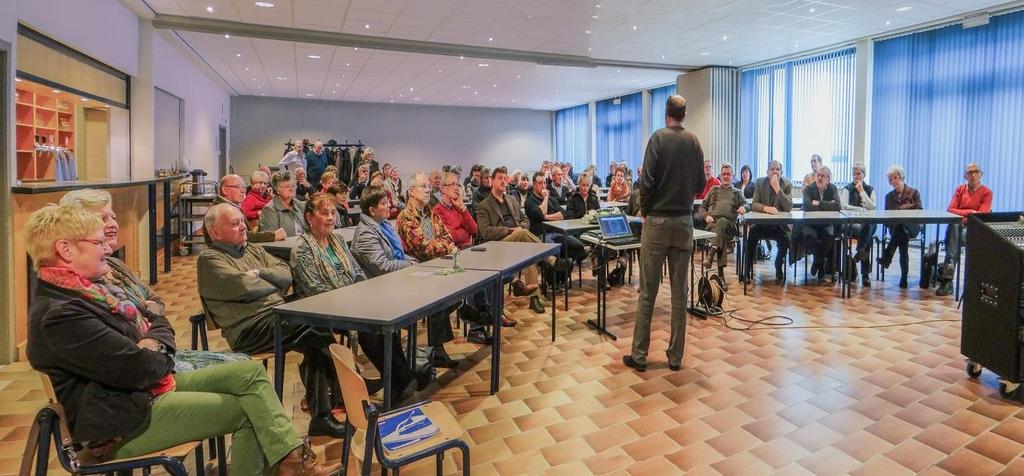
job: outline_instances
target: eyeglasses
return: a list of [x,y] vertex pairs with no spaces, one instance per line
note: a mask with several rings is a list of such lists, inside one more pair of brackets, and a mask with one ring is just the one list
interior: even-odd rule
[[[228,188],[241,189],[245,189],[245,186],[243,185],[224,185],[222,186]],[[254,183],[254,185],[260,184],[258,183]]]
[[980,175],[982,171],[978,170],[972,170],[965,172],[970,175]]
[[74,241],[79,242],[84,242],[92,244],[98,246],[102,249],[110,249],[110,247],[106,240],[100,239],[80,239]]

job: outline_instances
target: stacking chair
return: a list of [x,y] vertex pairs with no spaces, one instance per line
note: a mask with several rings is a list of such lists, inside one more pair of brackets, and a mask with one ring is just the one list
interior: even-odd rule
[[[364,380],[355,370],[354,356],[349,349],[338,344],[331,344],[330,350],[339,380],[345,405],[347,409],[346,434],[342,451],[342,474],[348,474],[348,465],[350,454],[353,450],[352,442],[355,437],[362,436],[363,444],[362,474],[369,476],[374,453],[384,470],[390,469],[398,476],[402,466],[434,455],[437,475],[442,475],[444,453],[450,448],[459,448],[462,453],[462,471],[465,476],[470,474],[470,450],[463,440],[463,430],[454,416],[442,403],[425,401],[383,413],[370,401]],[[379,432],[379,423],[417,406],[439,429],[438,434],[426,440],[392,452],[385,452]]]
[[80,445],[72,441],[63,407],[57,401],[55,392],[48,376],[40,373],[40,378],[50,403],[37,413],[28,437],[20,469],[19,476],[45,476],[48,471],[48,464],[51,439],[56,449],[57,458],[64,470],[72,474],[131,474],[134,469],[142,469],[144,475],[149,475],[151,467],[159,466],[173,476],[184,476],[188,474],[182,461],[194,450],[196,458],[196,474],[201,476],[205,475],[205,466],[201,442],[190,442],[138,457],[99,462],[86,450],[82,450]]

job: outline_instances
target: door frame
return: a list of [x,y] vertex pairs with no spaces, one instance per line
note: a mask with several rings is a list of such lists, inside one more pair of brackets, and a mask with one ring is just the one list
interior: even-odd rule
[[6,269],[0,270],[0,365],[9,363],[16,360],[14,305],[13,292],[13,273],[19,271],[13,269],[12,248],[13,223],[11,186],[14,185],[13,149],[11,143],[14,132],[11,99],[13,95],[11,78],[13,74],[13,45],[0,39],[0,132],[0,155],[5,163],[0,169],[0,261]]

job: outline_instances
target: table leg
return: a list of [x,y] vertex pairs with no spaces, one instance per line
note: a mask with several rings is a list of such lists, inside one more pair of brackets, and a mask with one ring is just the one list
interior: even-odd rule
[[391,384],[392,380],[392,366],[393,338],[393,330],[387,327],[384,331],[384,367],[381,371],[383,380],[383,404],[385,412],[391,410],[392,392],[392,388]]
[[556,317],[557,303],[556,284],[553,282],[549,282],[548,286],[551,292],[551,325],[552,329],[551,340],[553,342],[555,341],[556,333]]
[[601,259],[604,264],[598,274],[598,311],[595,319],[588,319],[586,322],[588,326],[593,328],[600,334],[607,336],[613,340],[617,340],[617,336],[607,330],[606,326],[607,308],[607,275],[608,265],[607,261],[606,248],[601,245]]
[[566,267],[567,276],[567,280],[566,285],[564,292],[564,308],[567,312],[568,308],[568,297],[570,286],[568,282],[568,274],[571,274],[571,267],[569,266],[569,262],[567,254],[566,246],[562,245],[561,248],[561,252],[563,259],[564,266]]
[[493,320],[492,343],[491,378],[490,393],[493,395],[498,391],[500,382],[500,350],[503,309],[504,307],[503,284],[500,274],[496,279],[493,291],[494,299],[491,304],[494,315]]
[[748,256],[752,247],[746,245],[748,238],[750,224],[744,223],[743,230],[743,241],[744,245],[741,252],[743,255],[743,270],[740,277],[743,281],[743,291],[744,295],[747,295],[747,285],[752,279],[752,271],[753,265],[751,257]]
[[164,272],[168,274],[171,270],[172,247],[170,226],[171,220],[171,193],[170,180],[165,180],[163,184],[163,206],[164,226],[163,230],[164,252]]
[[275,316],[274,333],[274,387],[279,399],[283,401],[284,372],[285,362],[285,354],[283,350],[283,323],[280,317]]
[[[416,338],[417,334],[417,322],[413,321],[407,331],[407,347],[406,351],[407,355],[407,359],[410,369],[415,372],[416,366],[416,346],[417,342]],[[428,326],[428,336],[429,334],[429,324]]]
[[156,183],[152,183],[147,186],[148,202],[149,224],[148,228],[149,234],[149,285],[157,283],[158,270],[157,253],[158,248],[157,243],[157,230],[156,187]]

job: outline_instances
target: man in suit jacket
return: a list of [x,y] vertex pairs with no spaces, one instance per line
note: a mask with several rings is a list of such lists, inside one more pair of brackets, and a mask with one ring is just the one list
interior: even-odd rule
[[[782,165],[778,160],[772,160],[769,165],[767,176],[757,180],[755,186],[751,209],[754,212],[775,215],[782,213],[789,213],[792,209],[792,183],[781,176]],[[750,228],[745,249],[752,251],[745,252],[746,260],[740,279],[749,282],[750,278],[748,273],[752,268],[752,262],[757,244],[761,239],[769,239],[775,241],[778,249],[775,261],[776,281],[781,284],[785,281],[784,265],[790,245],[790,234],[788,226],[778,225],[755,225]]]
[[[529,230],[529,223],[517,200],[506,200],[505,195],[508,177],[507,169],[503,167],[496,167],[491,174],[491,195],[477,205],[478,235],[485,241],[530,242],[537,243],[542,241]],[[546,312],[538,294],[538,274],[535,265],[523,270],[523,280],[517,280],[512,283],[515,296],[530,296],[530,309],[540,314]]]

